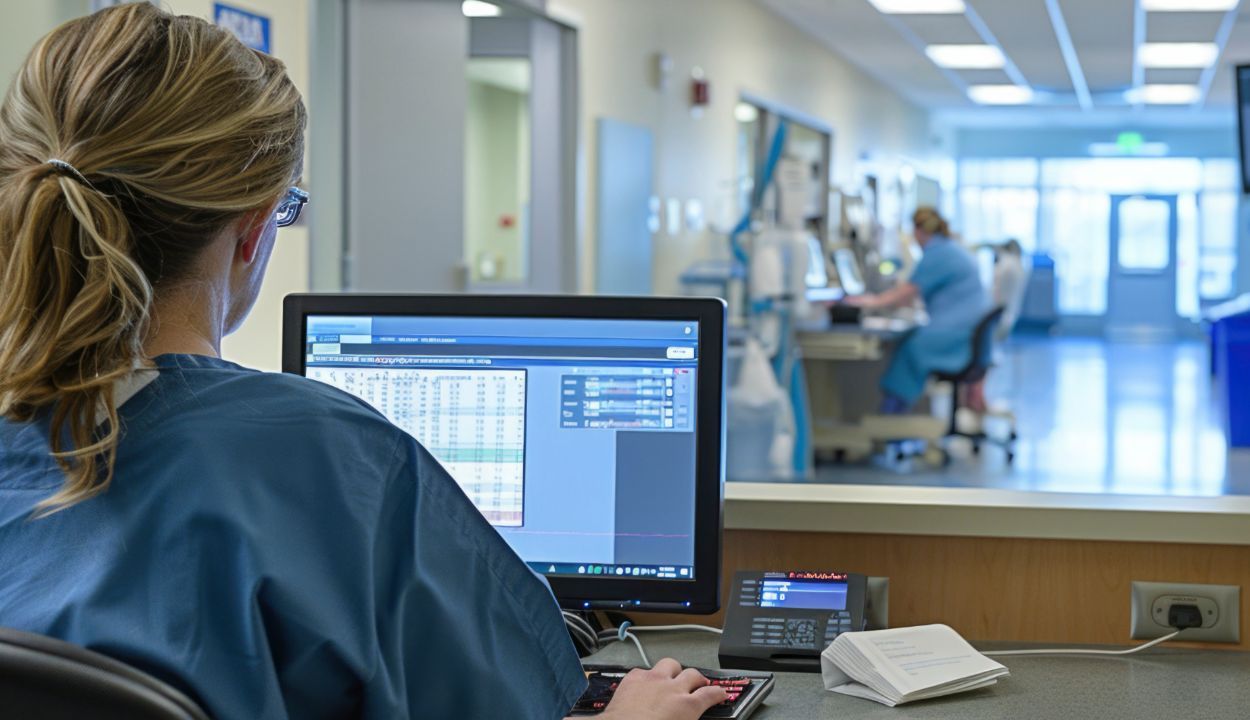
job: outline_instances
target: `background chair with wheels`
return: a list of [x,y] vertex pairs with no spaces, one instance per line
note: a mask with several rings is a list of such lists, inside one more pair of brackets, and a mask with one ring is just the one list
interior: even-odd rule
[[972,352],[968,364],[957,372],[949,373],[934,373],[933,379],[952,385],[949,422],[946,438],[961,437],[971,440],[974,455],[978,454],[983,443],[988,443],[1002,447],[1005,451],[1008,464],[1014,461],[1014,446],[1017,436],[1013,421],[1009,420],[1009,430],[1006,438],[996,438],[986,434],[982,424],[974,432],[960,430],[957,420],[960,403],[961,389],[984,380],[993,364],[993,356],[995,332],[1006,308],[1000,306],[990,311],[978,323],[971,338]]
[[27,720],[76,720],[84,718],[95,720],[209,720],[208,715],[186,696],[162,682],[121,662],[57,639],[0,627],[0,717]]

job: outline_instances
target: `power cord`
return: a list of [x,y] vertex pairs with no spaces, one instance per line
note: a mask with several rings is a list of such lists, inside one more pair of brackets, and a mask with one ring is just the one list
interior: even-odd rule
[[1131,648],[1120,650],[1063,649],[1031,649],[982,652],[981,654],[989,656],[1057,655],[1088,655],[1121,656],[1129,655],[1143,651],[1159,644],[1173,639],[1182,633],[1184,629],[1181,629],[1146,643]]
[[603,630],[598,633],[598,639],[601,643],[605,641],[615,641],[619,642],[632,641],[637,648],[641,659],[645,667],[650,668],[651,663],[639,638],[635,633],[643,632],[696,631],[723,634],[721,629],[708,626],[687,624],[660,626],[635,626],[631,621],[625,620],[617,628]]
[[1195,604],[1174,604],[1169,608],[1168,623],[1175,631],[1146,643],[1126,649],[1118,650],[1064,649],[1034,649],[995,651],[981,653],[988,656],[1066,655],[1124,656],[1137,653],[1174,639],[1187,629],[1203,626],[1201,612]]

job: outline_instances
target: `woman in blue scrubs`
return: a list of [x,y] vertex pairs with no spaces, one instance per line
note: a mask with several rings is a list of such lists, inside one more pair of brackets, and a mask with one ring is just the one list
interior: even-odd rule
[[847,302],[868,309],[887,309],[907,306],[922,298],[929,319],[928,324],[913,331],[897,347],[880,384],[884,395],[882,408],[885,413],[905,413],[922,397],[928,376],[936,372],[955,372],[967,365],[971,355],[971,338],[976,325],[988,311],[988,302],[974,258],[951,238],[948,224],[933,207],[920,207],[913,215],[914,237],[923,250],[923,257],[908,280],[883,293],[848,298]]
[[[563,717],[586,684],[550,589],[517,558],[434,459],[411,438],[353,397],[304,378],[255,372],[220,359],[220,339],[241,324],[256,298],[280,226],[294,222],[308,196],[293,186],[303,165],[305,107],[281,63],[199,19],[173,16],[145,2],[114,7],[59,27],[35,46],[0,107],[0,625],[62,638],[123,660],[180,687],[220,719]],[[693,718],[725,697],[698,674],[667,661],[626,681],[606,717]]]

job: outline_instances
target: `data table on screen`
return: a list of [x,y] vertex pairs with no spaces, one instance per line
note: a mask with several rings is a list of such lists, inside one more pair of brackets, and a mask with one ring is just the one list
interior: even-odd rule
[[491,524],[503,527],[522,527],[524,523],[525,440],[526,436],[526,371],[522,369],[458,369],[309,367],[308,377],[335,386],[364,400],[423,445],[440,462]]

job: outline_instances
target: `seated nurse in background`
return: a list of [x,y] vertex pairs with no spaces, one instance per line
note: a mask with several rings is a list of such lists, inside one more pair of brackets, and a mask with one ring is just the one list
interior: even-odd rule
[[908,280],[881,294],[848,297],[846,302],[868,309],[884,309],[902,307],[922,299],[929,319],[928,324],[913,331],[896,348],[880,385],[884,394],[882,410],[887,413],[907,412],[922,397],[928,376],[936,372],[956,372],[965,366],[971,358],[971,340],[976,325],[989,309],[988,301],[975,261],[970,253],[951,238],[948,224],[933,207],[919,207],[913,215],[914,237],[923,250],[923,256]]
[[[289,186],[300,175],[306,110],[279,60],[247,49],[226,31],[138,3],[114,7],[55,29],[33,49],[0,108],[0,625],[62,638],[128,662],[188,692],[219,719],[563,717],[583,690],[586,682],[549,588],[517,558],[432,457],[369,407],[338,390],[302,378],[251,371],[219,359],[220,339],[240,324],[255,301],[279,226],[293,222],[307,196]],[[693,718],[725,696],[696,673],[667,661],[629,677],[606,717]]]

